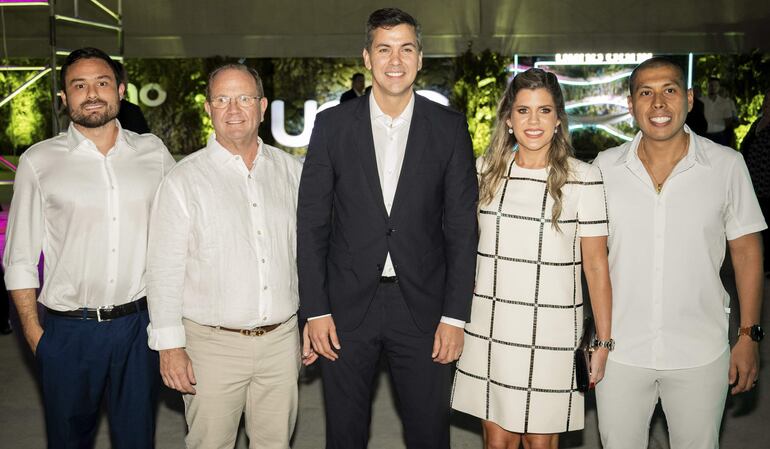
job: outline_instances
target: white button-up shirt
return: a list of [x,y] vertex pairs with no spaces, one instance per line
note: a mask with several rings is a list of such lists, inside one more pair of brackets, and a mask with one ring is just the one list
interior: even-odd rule
[[149,308],[151,323],[148,329],[150,347],[157,350],[184,347],[186,343],[182,317],[200,324],[244,329],[281,323],[296,313],[298,302],[296,263],[296,208],[301,162],[280,150],[260,142],[257,156],[250,172],[242,159],[226,150],[212,136],[205,148],[185,158],[168,174],[158,191],[151,218],[147,272]]
[[[386,210],[390,214],[404,158],[415,100],[413,92],[411,98],[405,109],[398,117],[392,118],[381,110],[377,104],[373,95],[369,96],[370,114],[375,152],[381,189]],[[388,252],[382,275],[388,277],[396,275],[390,255]]]
[[44,284],[38,300],[49,308],[61,311],[123,304],[145,296],[145,272],[148,217],[154,194],[164,174],[174,165],[174,160],[160,140],[152,134],[139,135],[119,128],[115,146],[105,155],[71,124],[67,132],[32,146],[21,156],[15,178],[13,198],[9,215],[4,256],[6,286],[10,290],[40,287],[38,268],[41,251],[44,255]]
[[729,297],[721,282],[719,273],[725,254],[726,242],[767,228],[754,193],[746,166],[740,153],[696,135],[685,127],[690,139],[688,154],[676,165],[659,195],[637,154],[641,132],[629,143],[601,152],[594,162],[603,172],[607,195],[609,218],[609,259],[613,296],[612,332],[617,344],[609,359],[623,364],[654,369],[680,369],[702,366],[713,361],[728,348],[728,329]]

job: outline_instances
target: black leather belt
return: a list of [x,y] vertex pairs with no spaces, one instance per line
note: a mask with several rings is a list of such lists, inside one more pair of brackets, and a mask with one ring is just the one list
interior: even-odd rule
[[45,307],[47,313],[58,316],[76,319],[104,321],[108,321],[136,313],[147,309],[147,301],[146,296],[132,302],[115,306],[104,306],[97,308],[85,308],[69,311],[59,311]]
[[396,276],[384,276],[380,277],[380,283],[398,283],[398,277]]

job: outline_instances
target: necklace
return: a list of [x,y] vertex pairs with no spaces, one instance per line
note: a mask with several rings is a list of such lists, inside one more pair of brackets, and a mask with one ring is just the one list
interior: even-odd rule
[[668,173],[660,183],[657,179],[651,167],[648,162],[649,158],[644,143],[643,138],[640,142],[640,149],[643,154],[644,152],[644,158],[639,157],[652,180],[655,186],[656,194],[660,194],[662,190],[664,184],[667,180],[674,168],[687,152],[689,145],[689,139],[687,139],[686,143],[683,149],[674,161]]

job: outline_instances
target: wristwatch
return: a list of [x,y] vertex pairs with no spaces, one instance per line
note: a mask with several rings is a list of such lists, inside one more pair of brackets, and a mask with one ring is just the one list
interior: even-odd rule
[[747,327],[740,327],[738,331],[738,337],[745,335],[749,337],[754,341],[759,343],[763,339],[765,335],[764,331],[760,325],[755,325]]
[[615,342],[614,339],[610,338],[609,340],[599,340],[596,338],[594,338],[591,343],[591,348],[595,349],[598,348],[605,348],[609,351],[613,351],[615,346]]

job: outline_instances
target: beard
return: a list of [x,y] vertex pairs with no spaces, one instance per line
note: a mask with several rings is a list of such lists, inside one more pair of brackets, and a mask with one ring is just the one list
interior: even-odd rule
[[[119,110],[119,104],[111,103],[113,104],[100,100],[95,100],[91,101],[87,101],[80,104],[77,109],[73,109],[69,103],[67,107],[69,115],[72,122],[87,128],[97,128],[105,125],[117,117]],[[101,104],[106,106],[103,113],[89,113],[85,111],[85,107],[95,104]]]

